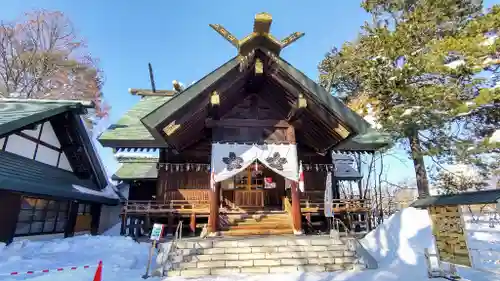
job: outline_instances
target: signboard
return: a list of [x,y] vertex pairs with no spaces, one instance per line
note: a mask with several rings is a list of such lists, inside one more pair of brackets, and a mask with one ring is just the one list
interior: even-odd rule
[[461,215],[461,211],[459,206],[431,206],[429,210],[432,222],[432,228],[436,243],[437,253],[441,261],[453,264],[463,265],[470,267],[471,263],[464,230],[464,224]]
[[163,233],[164,227],[164,225],[163,224],[159,224],[155,223],[151,232],[150,239],[154,241],[159,241]]

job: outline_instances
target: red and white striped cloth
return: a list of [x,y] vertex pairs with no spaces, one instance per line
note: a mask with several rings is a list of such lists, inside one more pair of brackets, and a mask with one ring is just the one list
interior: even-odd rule
[[99,265],[84,265],[82,266],[77,266],[63,267],[51,269],[36,270],[24,271],[12,271],[14,272],[0,274],[0,276],[12,276],[29,275],[43,273],[55,272],[70,271],[74,271],[80,269],[85,269],[94,268],[98,266]]

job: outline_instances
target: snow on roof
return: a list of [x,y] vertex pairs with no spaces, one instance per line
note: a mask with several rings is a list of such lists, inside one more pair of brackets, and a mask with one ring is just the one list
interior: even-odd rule
[[120,197],[119,197],[114,189],[112,184],[108,184],[103,190],[99,191],[87,188],[82,186],[76,185],[72,185],[74,189],[75,189],[82,193],[94,195],[108,198],[113,199],[120,199]]

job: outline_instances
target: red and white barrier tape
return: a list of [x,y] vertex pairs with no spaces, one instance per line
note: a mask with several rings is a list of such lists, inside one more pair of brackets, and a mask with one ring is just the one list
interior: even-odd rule
[[77,266],[63,267],[52,269],[35,270],[20,272],[22,271],[16,271],[8,273],[0,274],[0,276],[12,276],[29,275],[43,273],[55,272],[70,271],[74,271],[78,269],[83,269],[94,268],[98,266],[98,265],[86,265],[82,266]]

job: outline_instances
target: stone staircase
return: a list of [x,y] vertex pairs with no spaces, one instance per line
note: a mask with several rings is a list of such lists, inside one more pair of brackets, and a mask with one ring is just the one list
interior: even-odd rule
[[267,237],[223,238],[183,240],[177,241],[177,246],[169,251],[167,247],[160,245],[160,252],[157,258],[158,269],[155,271],[155,275],[173,276],[186,276],[221,275],[243,273],[253,274],[258,273],[272,273],[306,271],[318,272],[365,268],[351,243],[345,243],[338,239],[333,239],[328,236],[304,236],[300,237],[280,235]]
[[285,212],[276,212],[272,213],[268,212],[267,213],[255,214],[250,215],[246,214],[226,215],[220,220],[224,223],[221,224],[221,236],[238,236],[261,235],[293,234],[293,230],[290,223],[289,215]]

